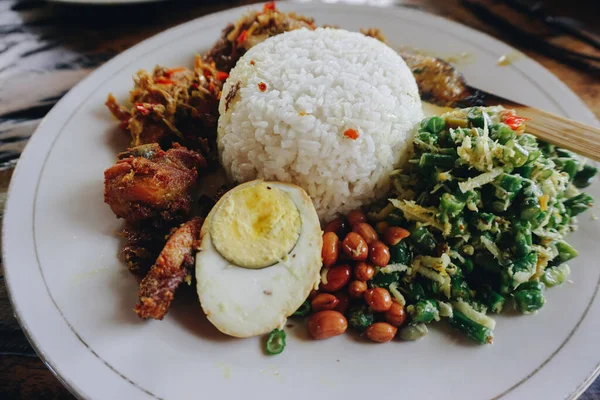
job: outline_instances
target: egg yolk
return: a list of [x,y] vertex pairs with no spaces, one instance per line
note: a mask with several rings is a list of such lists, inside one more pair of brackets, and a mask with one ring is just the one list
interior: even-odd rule
[[231,191],[216,209],[210,225],[210,232],[212,243],[219,253],[231,263],[241,267],[255,269],[263,268],[277,263],[285,258],[295,246],[299,238],[302,225],[300,213],[290,196],[284,191],[272,186],[265,182],[261,182],[254,185]]

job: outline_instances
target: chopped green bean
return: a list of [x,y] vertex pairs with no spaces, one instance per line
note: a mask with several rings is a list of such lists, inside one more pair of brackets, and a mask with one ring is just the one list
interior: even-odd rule
[[436,240],[426,227],[422,227],[413,231],[409,237],[409,239],[413,244],[414,246],[418,248],[426,254],[429,255],[433,254],[437,246]]
[[399,264],[409,265],[411,261],[412,257],[407,241],[399,241],[396,245],[390,246],[389,251],[390,249],[390,263],[394,264],[398,263]]
[[576,249],[575,249],[570,245],[564,241],[559,241],[555,243],[556,248],[558,251],[558,258],[561,263],[568,261],[578,256],[578,253]]
[[586,193],[581,193],[568,199],[564,201],[564,205],[570,213],[571,217],[578,215],[586,210],[593,205],[593,198]]
[[530,221],[538,217],[541,212],[541,208],[538,199],[533,197],[526,197],[523,201],[520,206],[520,218],[526,221]]
[[494,125],[491,130],[491,137],[497,141],[502,144],[506,144],[508,141],[516,138],[516,132],[507,125],[503,123],[499,123]]
[[358,305],[350,308],[347,314],[347,318],[349,326],[358,332],[363,333],[374,321],[373,313],[370,308],[365,305]]
[[515,253],[517,257],[523,257],[531,252],[532,248],[532,237],[531,226],[528,222],[522,221],[516,221],[513,223],[514,239],[514,245]]
[[467,116],[469,123],[478,128],[483,128],[485,122],[483,122],[487,120],[487,125],[490,126],[492,125],[491,120],[485,111],[478,107],[474,107],[469,110]]
[[523,181],[520,176],[511,174],[504,173],[496,178],[495,183],[501,187],[501,188],[510,193],[515,193],[515,194],[521,190]]
[[542,156],[542,152],[539,150],[531,150],[533,151],[529,151],[528,165],[530,163],[531,163],[536,160]]
[[406,291],[405,296],[412,302],[416,302],[422,299],[426,298],[426,293],[422,283],[418,281],[414,280],[406,285]]
[[272,355],[280,354],[284,349],[286,345],[286,335],[284,331],[279,329],[274,329],[269,335],[266,342],[266,350],[267,354]]
[[537,147],[537,140],[534,135],[526,134],[522,134],[518,136],[518,142],[521,146],[529,148],[533,147]]
[[572,158],[558,158],[553,160],[556,165],[561,171],[566,172],[569,176],[570,180],[574,179],[580,166],[579,160]]
[[449,193],[444,193],[440,200],[440,211],[445,214],[452,216],[458,215],[465,207],[466,203],[458,199],[453,195]]
[[542,283],[547,287],[551,287],[556,286],[562,284],[566,280],[570,273],[570,267],[566,264],[562,264],[560,265],[548,268],[544,272],[544,274],[541,278]]
[[538,140],[538,146],[539,148],[543,153],[546,157],[550,157],[554,155],[555,153],[555,149],[556,149],[555,145],[549,143],[541,140]]
[[445,120],[442,118],[437,116],[433,116],[428,119],[426,125],[426,130],[434,134],[438,134],[440,132],[444,129],[445,129]]
[[454,299],[458,299],[469,300],[471,296],[470,294],[470,290],[466,281],[462,277],[456,276],[452,278],[451,289],[451,297]]
[[521,177],[526,178],[531,178],[533,172],[535,168],[534,164],[528,162],[528,163],[520,167],[515,169],[514,172],[520,175]]
[[540,309],[545,303],[545,298],[543,292],[544,285],[542,283],[535,281],[530,281],[519,285],[513,294],[517,307],[522,313],[531,313]]
[[402,214],[399,210],[394,210],[385,218],[385,222],[386,222],[391,226],[402,226],[406,225],[406,220]]
[[435,301],[427,299],[418,301],[415,305],[411,305],[406,308],[410,316],[413,323],[428,323],[434,320],[439,319],[439,315],[437,303]]
[[575,153],[569,150],[557,147],[555,147],[555,152],[556,156],[564,158],[568,158],[575,159],[578,157]]
[[528,160],[529,156],[529,152],[524,148],[515,140],[511,140],[506,143],[507,149],[512,150],[512,154],[507,155],[504,161],[515,167],[520,167],[525,164]]
[[439,167],[445,169],[449,169],[453,167],[456,160],[456,156],[430,153],[422,153],[419,164],[420,168],[431,167]]
[[502,311],[505,301],[505,297],[498,293],[492,290],[490,290],[487,296],[487,306],[490,311],[494,313],[499,313]]
[[[417,138],[419,140],[429,145],[434,145],[437,143],[438,139],[437,135],[427,131],[422,131],[418,133]],[[421,145],[418,143],[417,141],[417,145]]]
[[292,315],[293,316],[304,316],[308,315],[311,311],[311,304],[309,300],[307,298],[302,304]]
[[382,287],[388,289],[391,284],[399,282],[400,278],[400,272],[395,271],[388,273],[384,273],[379,270],[374,276],[372,280],[372,284],[377,287]]
[[481,325],[467,317],[466,315],[454,309],[453,312],[453,317],[449,319],[451,326],[464,333],[473,340],[481,344],[491,344],[493,341],[493,331],[490,329]]
[[578,188],[584,188],[589,186],[592,182],[594,178],[597,174],[598,170],[596,167],[589,165],[585,165],[581,170],[576,173],[573,183]]

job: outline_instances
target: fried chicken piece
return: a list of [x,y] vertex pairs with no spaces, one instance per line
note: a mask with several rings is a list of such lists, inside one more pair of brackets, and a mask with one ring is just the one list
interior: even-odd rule
[[172,69],[158,66],[151,73],[141,69],[134,77],[134,88],[130,93],[131,110],[121,106],[113,95],[109,94],[106,104],[113,115],[121,121],[121,127],[131,134],[133,146],[152,143],[158,143],[166,149],[174,142],[181,142],[191,148],[201,150],[205,156],[217,152],[214,145],[218,115],[218,104],[223,83],[227,77],[226,73],[219,72],[211,63],[204,62],[201,57],[197,55],[194,70],[181,67]]
[[469,90],[463,77],[451,64],[439,58],[406,52],[399,53],[403,58],[411,70],[416,80],[422,100],[431,102],[440,106],[451,106],[464,99],[470,95]]
[[228,25],[222,32],[221,38],[217,41],[213,47],[205,56],[205,60],[214,62],[217,68],[221,71],[228,72],[232,69],[243,54],[252,47],[268,38],[284,32],[305,28],[315,30],[314,20],[294,13],[284,13],[277,10],[273,1],[265,4],[263,11],[249,11],[233,24]]
[[194,262],[193,254],[198,245],[200,230],[204,220],[200,218],[194,218],[179,227],[169,238],[153,266],[141,282],[138,294],[139,302],[134,309],[138,316],[144,319],[151,318],[161,320],[167,313],[174,296],[174,292],[183,281],[191,282],[191,273]]
[[121,251],[121,256],[130,272],[135,276],[138,282],[142,280],[156,260],[167,240],[170,229],[166,228],[158,229],[150,224],[146,223],[140,223],[136,224],[126,223],[121,233],[122,236],[126,239],[126,243]]
[[104,200],[111,208],[118,218],[122,218],[131,223],[148,223],[156,227],[170,227],[188,218],[192,207],[192,191],[195,187],[198,176],[198,171],[206,167],[206,160],[199,154],[175,143],[171,149],[163,151],[158,144],[153,144],[138,146],[120,154],[117,163],[105,171],[105,179]]

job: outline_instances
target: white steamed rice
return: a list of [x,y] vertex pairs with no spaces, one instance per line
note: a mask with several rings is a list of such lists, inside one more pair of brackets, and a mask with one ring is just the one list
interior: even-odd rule
[[[346,213],[385,194],[389,186],[388,174],[398,165],[407,159],[414,125],[423,117],[417,86],[411,71],[396,52],[376,39],[338,29],[319,29],[312,31],[302,29],[277,35],[251,48],[237,63],[224,86],[219,108],[218,145],[222,163],[230,179],[240,183],[259,178],[295,183],[305,189],[312,199],[321,220],[327,221],[339,213]],[[360,136],[354,141],[343,134],[348,129],[355,129]],[[240,89],[229,103],[228,94],[238,84]],[[261,82],[267,86],[264,92],[259,89]]]

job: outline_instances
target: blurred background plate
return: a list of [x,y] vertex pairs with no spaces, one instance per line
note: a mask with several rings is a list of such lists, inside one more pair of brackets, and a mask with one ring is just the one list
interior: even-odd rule
[[146,3],[151,2],[168,1],[166,0],[50,0],[48,1],[60,3],[83,4],[109,5],[123,4]]

